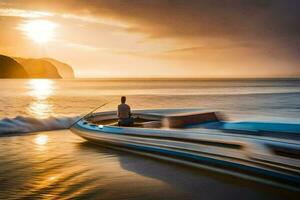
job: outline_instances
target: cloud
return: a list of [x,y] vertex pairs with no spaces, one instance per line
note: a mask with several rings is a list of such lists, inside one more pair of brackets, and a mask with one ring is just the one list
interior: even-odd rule
[[84,44],[72,43],[67,43],[67,46],[74,48],[75,48],[86,51],[90,51],[92,52],[102,50],[107,50],[103,48],[100,48]]
[[273,42],[283,42],[294,43],[292,41],[300,39],[300,29],[297,24],[300,20],[300,13],[298,9],[300,5],[300,1],[296,0],[287,0],[283,1],[279,0],[208,0],[132,0],[128,1],[124,0],[65,0],[63,3],[55,1],[37,0],[27,0],[25,5],[24,1],[16,0],[10,0],[10,5],[20,6],[26,8],[30,4],[30,8],[52,10],[63,13],[63,17],[69,17],[96,23],[100,22],[112,24],[124,27],[128,32],[141,32],[147,35],[151,38],[171,37],[176,38],[217,38],[221,37],[230,40],[238,41],[263,40],[267,39]]
[[11,17],[29,18],[35,18],[46,17],[53,16],[54,14],[47,12],[36,11],[30,10],[15,9],[5,8],[0,8],[0,16]]
[[[212,64],[219,65],[226,62],[228,66],[233,65],[241,66],[246,62],[250,63],[245,66],[256,65],[263,66],[276,64],[284,70],[289,66],[297,70],[300,66],[300,59],[298,55],[300,51],[300,14],[299,10],[300,0],[166,0],[69,0],[59,1],[37,0],[2,0],[0,15],[25,17],[52,17],[43,15],[43,13],[51,13],[58,18],[73,21],[67,25],[71,33],[78,22],[88,24],[77,33],[71,34],[73,47],[85,49],[87,51],[98,51],[98,45],[107,48],[106,41],[100,39],[94,40],[99,35],[106,38],[114,36],[109,49],[117,49],[112,51],[116,54],[126,54],[141,57],[154,57],[168,59],[181,58],[183,64],[187,60],[200,63],[207,58],[207,65]],[[133,38],[129,43],[124,42],[121,49],[118,32],[122,32],[122,39],[129,37],[133,33],[138,33],[143,36],[144,45],[139,45]],[[79,34],[84,36],[81,41],[74,41]],[[163,42],[170,39],[172,46]],[[87,33],[94,36],[84,37]],[[11,9],[9,12],[2,9]],[[213,63],[218,59],[219,63]]]
[[126,24],[126,23],[115,20],[98,17],[92,16],[81,16],[73,14],[67,13],[59,15],[60,16],[63,18],[68,19],[79,20],[84,22],[91,23],[100,24],[115,27],[123,28],[125,29],[130,27]]
[[259,45],[257,44],[249,43],[245,42],[241,42],[239,43],[223,44],[205,45],[201,46],[185,47],[187,48],[172,49],[165,51],[162,53],[171,54],[186,53],[198,51],[202,51],[217,50],[224,50],[242,48],[250,48],[259,47]]
[[74,17],[90,21],[97,22],[97,17],[109,19],[114,23],[123,25],[129,23],[131,27],[125,26],[131,31],[138,31],[147,33],[152,37],[190,36],[197,37],[241,37],[262,37],[292,35],[299,36],[300,28],[292,27],[300,21],[300,14],[298,11],[300,4],[299,0],[287,0],[283,1],[279,0],[204,0],[132,0],[128,1],[124,0],[65,0],[63,3],[55,1],[37,0],[27,0],[25,5],[24,1],[16,0],[9,0],[11,4],[16,6],[27,7],[38,9],[54,10],[57,12],[67,13],[64,17]]

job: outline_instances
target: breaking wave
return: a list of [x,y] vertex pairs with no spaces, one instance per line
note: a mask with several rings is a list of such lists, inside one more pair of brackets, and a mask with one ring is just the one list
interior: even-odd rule
[[49,117],[44,119],[40,119],[29,117],[18,116],[14,118],[4,118],[0,120],[0,135],[12,134],[25,133],[35,132],[42,131],[49,131],[53,130],[66,129],[70,127],[78,118],[79,120],[79,116],[67,117]]

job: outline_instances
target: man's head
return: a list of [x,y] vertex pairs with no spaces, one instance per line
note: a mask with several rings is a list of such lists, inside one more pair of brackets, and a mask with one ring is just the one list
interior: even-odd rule
[[123,96],[121,98],[121,103],[125,103],[126,102],[126,98],[127,97]]

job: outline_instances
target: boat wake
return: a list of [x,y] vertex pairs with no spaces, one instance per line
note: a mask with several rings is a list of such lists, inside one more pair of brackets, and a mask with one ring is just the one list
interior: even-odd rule
[[61,117],[50,117],[42,119],[35,118],[29,117],[18,116],[14,118],[4,118],[0,120],[0,135],[15,134],[22,133],[26,133],[42,131],[49,131],[53,130],[66,129],[70,127],[79,117],[78,116],[66,117],[67,116]]

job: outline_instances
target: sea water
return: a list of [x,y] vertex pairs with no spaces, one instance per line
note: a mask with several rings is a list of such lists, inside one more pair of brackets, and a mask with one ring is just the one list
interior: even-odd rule
[[[128,102],[133,109],[160,108],[198,108],[223,112],[229,120],[240,121],[263,121],[295,123],[299,123],[300,97],[300,79],[244,80],[112,80],[90,79],[59,80],[41,79],[32,79],[30,80],[0,80],[0,135],[5,136],[0,138],[0,199],[174,199],[213,199],[243,197],[242,199],[276,199],[291,198],[294,194],[274,188],[233,178],[215,174],[202,170],[147,158],[131,154],[107,149],[92,145],[65,129],[80,116],[89,112],[103,103],[110,102],[98,111],[115,110],[121,96],[126,94]],[[49,131],[35,133],[37,131]]]

